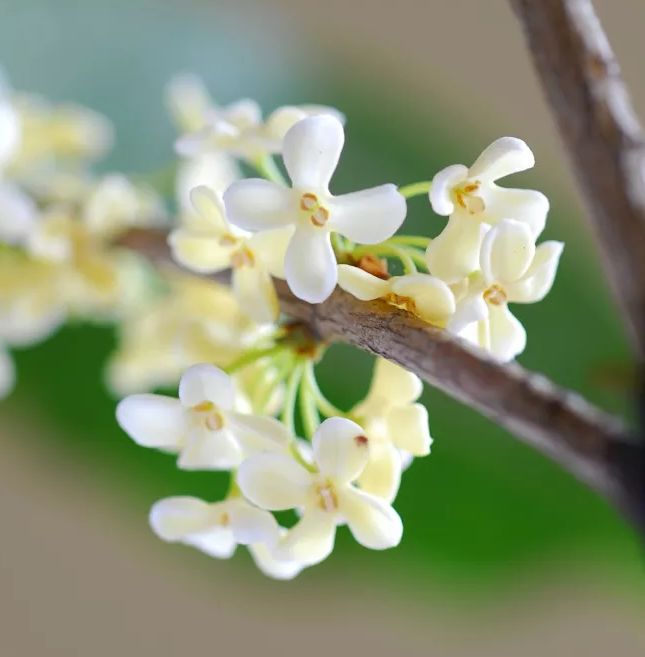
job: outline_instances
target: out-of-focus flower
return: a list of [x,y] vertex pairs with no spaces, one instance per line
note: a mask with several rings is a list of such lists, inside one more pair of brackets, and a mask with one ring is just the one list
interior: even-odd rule
[[279,311],[278,300],[270,275],[284,277],[283,262],[288,242],[293,232],[289,226],[252,235],[231,226],[225,217],[225,210],[220,197],[207,187],[198,187],[190,194],[197,214],[185,215],[184,226],[172,232],[169,241],[175,260],[189,269],[201,273],[213,273],[232,267],[232,288],[243,310],[256,321],[263,323],[276,321]]
[[21,130],[20,119],[11,101],[11,92],[8,85],[5,80],[2,70],[0,70],[0,176],[4,167],[13,156],[19,146],[21,138]]
[[0,180],[0,242],[12,245],[24,245],[29,235],[33,230],[36,224],[38,216],[38,210],[31,198],[24,193],[16,186]]
[[278,453],[257,454],[244,461],[239,470],[237,481],[244,495],[253,503],[268,510],[278,511],[295,508],[301,510],[301,518],[293,528],[289,529],[280,542],[279,554],[306,565],[317,563],[326,558],[333,549],[337,525],[347,523],[356,540],[367,548],[384,549],[396,546],[400,541],[402,533],[402,522],[396,511],[383,500],[352,485],[362,474],[369,457],[367,440],[361,427],[344,418],[329,418],[323,422],[313,436],[313,449],[316,472],[309,471],[291,456]]
[[234,182],[223,195],[227,216],[232,223],[245,230],[260,231],[293,225],[296,229],[287,249],[285,260],[286,281],[296,296],[311,303],[321,303],[332,293],[337,281],[336,259],[329,235],[335,231],[356,242],[370,244],[381,242],[394,234],[404,220],[406,213],[406,201],[392,184],[334,197],[329,191],[329,182],[336,168],[344,142],[343,126],[339,120],[329,115],[321,115],[304,119],[292,127],[285,136],[283,154],[285,166],[292,180],[292,189],[263,179],[247,179]]
[[258,451],[274,451],[284,450],[291,438],[287,428],[274,418],[240,414],[234,410],[235,391],[232,379],[221,370],[211,365],[201,364],[192,367],[182,376],[179,387],[179,399],[153,394],[132,395],[122,400],[117,407],[117,418],[121,426],[138,444],[179,454],[178,466],[185,469],[229,469],[238,467],[245,456]]
[[468,290],[458,304],[456,312],[448,325],[448,329],[472,341],[501,361],[510,361],[524,350],[526,342],[526,333],[522,325],[509,310],[507,303],[533,303],[542,300],[552,287],[563,246],[561,242],[549,241],[535,247],[535,239],[529,226],[522,222],[505,219],[489,230],[482,243],[480,258],[481,273],[469,281]]
[[488,146],[470,168],[460,164],[447,167],[435,175],[429,194],[432,207],[437,214],[451,216],[446,227],[428,246],[426,257],[430,272],[449,283],[455,283],[478,269],[479,248],[486,229],[481,224],[495,224],[503,219],[513,218],[527,224],[533,237],[537,237],[544,227],[549,207],[549,201],[540,191],[502,188],[494,183],[499,179],[534,166],[534,157],[529,147],[520,139],[504,136]]
[[398,490],[403,466],[408,459],[408,455],[418,457],[429,454],[432,441],[428,425],[428,413],[425,407],[417,401],[422,392],[422,382],[416,375],[384,359],[377,359],[368,395],[349,413],[362,425],[369,440],[369,460],[358,480],[360,489],[389,501],[394,499]]
[[398,276],[383,279],[360,268],[348,265],[338,265],[338,283],[340,287],[360,300],[372,300],[380,298],[397,307],[402,308],[435,326],[444,327],[455,310],[455,301],[453,293],[446,283],[436,277],[421,273]]

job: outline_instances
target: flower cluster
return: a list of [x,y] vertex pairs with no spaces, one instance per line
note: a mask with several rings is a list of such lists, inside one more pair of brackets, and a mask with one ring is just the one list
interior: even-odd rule
[[[84,108],[52,105],[0,85],[0,395],[8,393],[15,377],[8,350],[45,339],[70,316],[114,322],[120,340],[105,372],[108,385],[120,398],[116,420],[136,443],[174,455],[179,469],[228,471],[231,485],[224,499],[212,502],[179,495],[155,503],[150,513],[151,528],[164,540],[189,544],[216,558],[228,558],[244,544],[262,572],[285,580],[330,556],[338,527],[345,525],[362,546],[380,550],[396,546],[402,538],[402,520],[393,508],[403,473],[415,457],[429,455],[431,440],[419,377],[385,360],[378,358],[367,397],[349,409],[338,408],[321,392],[315,368],[328,349],[302,325],[281,315],[274,279],[284,279],[294,295],[306,303],[323,303],[338,287],[364,302],[379,300],[468,341],[499,361],[509,361],[523,351],[527,335],[507,304],[539,302],[551,289],[563,245],[557,241],[537,244],[550,204],[540,192],[499,187],[496,180],[534,166],[533,154],[522,140],[505,137],[488,146],[471,167],[451,165],[429,180],[404,186],[386,184],[339,195],[329,190],[345,141],[344,116],[332,107],[309,105],[280,107],[265,118],[256,102],[246,99],[224,106],[216,105],[198,78],[183,75],[168,86],[167,103],[178,130],[173,212],[152,185],[119,174],[95,175],[90,166],[111,144],[111,128],[103,118]],[[427,194],[434,214],[449,218],[435,237],[397,234],[407,215],[407,198]],[[168,244],[175,264],[147,262],[130,243],[133,233],[168,229]],[[154,393],[178,385],[178,398]],[[257,177],[242,178],[243,168],[256,170]]]

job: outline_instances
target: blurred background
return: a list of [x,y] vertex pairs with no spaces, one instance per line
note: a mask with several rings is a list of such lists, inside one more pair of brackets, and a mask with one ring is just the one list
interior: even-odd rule
[[[20,380],[15,394],[0,406],[0,537],[0,632],[3,656],[172,655],[211,651],[221,654],[316,655],[367,653],[374,655],[607,655],[626,657],[645,655],[643,545],[613,509],[555,466],[484,419],[433,390],[425,393],[435,440],[431,457],[416,461],[406,475],[395,506],[406,522],[401,547],[383,553],[367,552],[339,531],[339,547],[328,561],[286,584],[260,576],[242,549],[232,562],[212,561],[189,548],[161,543],[147,527],[147,510],[157,498],[188,493],[214,500],[225,484],[216,474],[178,472],[171,457],[138,448],[114,424],[114,403],[96,372],[115,344],[110,329],[78,325],[63,330],[43,345],[16,354]],[[389,181],[401,184],[427,179],[447,163],[470,163],[491,140],[505,134],[523,137],[534,148],[538,166],[512,183],[544,190],[553,206],[544,238],[567,242],[556,286],[542,304],[515,308],[528,329],[529,345],[519,360],[615,413],[632,414],[633,362],[553,127],[507,0],[291,1],[281,0],[0,0],[0,60],[15,88],[85,104],[111,117],[117,129],[117,146],[103,168],[136,173],[163,169],[172,162],[174,133],[163,104],[163,87],[172,75],[189,70],[203,76],[218,102],[253,96],[268,110],[286,103],[316,102],[336,106],[348,115],[347,145],[334,190],[340,192]],[[596,0],[597,7],[617,51],[641,115],[645,114],[645,88],[642,83],[644,5],[641,0]],[[321,367],[321,385],[338,405],[351,406],[366,390],[371,359],[346,348],[335,348]],[[411,202],[409,232],[433,235],[443,226],[421,198]],[[341,383],[333,373],[341,358],[349,375]]]

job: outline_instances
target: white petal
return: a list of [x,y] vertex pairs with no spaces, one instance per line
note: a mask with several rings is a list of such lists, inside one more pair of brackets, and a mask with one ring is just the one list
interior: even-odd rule
[[301,563],[305,565],[313,565],[326,559],[333,550],[336,531],[336,525],[335,514],[329,513],[314,507],[307,507],[298,523],[288,531],[284,538],[280,541],[278,555]]
[[253,265],[246,265],[233,269],[232,276],[232,288],[243,312],[255,321],[261,324],[267,324],[277,320],[279,313],[279,301],[272,280],[268,272],[260,262]]
[[211,505],[199,499],[186,496],[178,496],[163,499],[155,503],[151,509],[149,517],[150,524],[154,532],[165,541],[181,541],[188,535],[206,531],[215,524]]
[[241,130],[245,130],[256,126],[262,121],[262,110],[256,100],[244,98],[230,104],[221,111],[222,118],[234,125]]
[[278,525],[273,515],[267,511],[258,508],[241,499],[231,499],[226,504],[226,511],[230,517],[230,526],[237,543],[244,545],[255,543],[266,543],[274,546],[278,539]]
[[13,389],[15,382],[15,370],[13,362],[9,353],[0,346],[0,399],[6,397]]
[[137,444],[147,447],[154,447],[168,449],[178,449],[186,437],[186,422],[185,411],[177,399],[154,394],[139,394],[127,397],[118,404],[116,411],[116,418],[121,427]]
[[253,235],[248,241],[248,246],[261,261],[271,275],[278,278],[285,279],[284,263],[288,246],[294,232],[294,227],[290,225],[281,228],[259,232]]
[[237,413],[229,413],[227,417],[237,438],[244,450],[246,457],[258,452],[269,451],[283,451],[288,447],[292,437],[286,426],[275,418]]
[[504,219],[515,219],[529,226],[534,237],[538,236],[544,228],[549,208],[549,202],[546,196],[540,192],[532,190],[502,188],[496,185],[482,186],[478,194],[484,201],[485,209],[480,219],[490,224],[494,224]]
[[357,267],[343,264],[337,266],[338,276],[338,284],[341,288],[355,297],[363,301],[376,299],[387,295],[390,291],[390,282],[377,277]]
[[417,403],[394,408],[388,413],[386,418],[389,435],[395,446],[416,456],[423,456],[429,454],[432,441],[429,430],[427,409],[421,404]]
[[537,247],[533,261],[524,276],[518,281],[507,287],[509,301],[513,302],[532,303],[542,300],[550,290],[554,281],[560,257],[564,246],[561,242],[550,241],[541,244]]
[[448,283],[456,283],[474,271],[479,270],[479,257],[481,242],[487,228],[476,219],[468,215],[456,214],[451,216],[442,232],[431,241],[426,252],[426,260],[430,273]]
[[183,405],[187,407],[193,407],[205,401],[212,402],[222,409],[229,409],[233,408],[235,397],[234,385],[231,377],[217,367],[207,364],[197,364],[188,369],[181,378],[179,386],[179,397]]
[[292,292],[298,297],[310,303],[320,303],[330,296],[337,282],[337,268],[335,255],[332,248],[328,231],[312,226],[301,225],[296,230],[287,250],[285,261],[285,269],[286,279]]
[[296,221],[298,214],[297,199],[291,190],[275,183],[262,179],[246,179],[235,182],[228,187],[223,196],[226,211],[226,215],[231,223],[243,229],[256,232],[281,227]]
[[363,428],[348,419],[337,417],[327,418],[318,428],[312,439],[315,460],[321,473],[329,476],[342,483],[354,481],[361,473],[367,462],[369,455],[368,441]]
[[452,333],[458,335],[468,326],[488,317],[488,307],[481,293],[475,293],[467,296],[460,301],[457,305],[455,313],[448,322],[447,329]]
[[236,468],[243,460],[242,450],[233,432],[227,428],[217,431],[211,431],[204,428],[199,428],[191,431],[178,459],[177,463],[179,468],[187,470],[226,470]]
[[386,443],[370,445],[370,455],[368,463],[357,481],[362,491],[381,498],[391,503],[398,493],[401,477],[402,465],[400,453],[391,443]]
[[13,245],[24,244],[29,235],[35,228],[37,220],[37,209],[31,198],[12,185],[0,182],[0,241]]
[[380,186],[334,197],[329,200],[330,219],[328,224],[329,230],[336,231],[354,241],[364,244],[374,244],[379,243],[391,237],[401,226],[406,216],[407,208],[405,199],[393,184],[385,184]]
[[383,500],[352,487],[348,487],[339,492],[339,508],[347,523],[355,539],[365,547],[378,550],[390,548],[400,544],[403,528],[401,519],[395,510]]
[[535,163],[532,151],[524,141],[513,137],[503,137],[496,140],[485,149],[470,168],[468,174],[470,178],[477,178],[483,181],[493,181],[504,177],[533,167]]
[[451,215],[455,209],[452,194],[454,187],[467,179],[468,169],[463,165],[459,164],[449,166],[440,171],[434,176],[429,193],[429,197],[431,205],[435,213],[444,216]]
[[455,310],[455,298],[448,285],[438,278],[427,274],[417,273],[392,279],[391,287],[394,294],[410,298],[414,301],[417,314],[423,319],[433,324],[444,325]]
[[208,555],[215,558],[226,559],[231,557],[234,553],[237,545],[235,541],[233,533],[230,528],[219,526],[215,526],[206,532],[193,534],[185,538],[183,542],[196,548]]
[[489,304],[490,326],[490,351],[495,358],[503,362],[510,361],[523,351],[526,345],[526,333],[524,328],[517,318],[511,313],[506,304],[495,306]]
[[200,185],[190,191],[190,199],[194,208],[205,221],[211,230],[218,235],[222,236],[230,232],[230,227],[226,218],[224,204],[221,196],[205,185]]
[[285,455],[269,452],[254,455],[243,462],[238,472],[237,481],[245,497],[258,506],[268,510],[284,510],[298,507],[304,503],[307,492],[312,483],[312,479],[309,473],[292,458]]
[[276,549],[269,546],[263,543],[257,543],[249,546],[249,551],[256,565],[262,573],[275,579],[282,580],[289,580],[294,578],[306,567],[301,563],[292,559],[280,559],[276,553]]
[[230,266],[231,252],[231,247],[222,245],[219,237],[209,233],[205,233],[184,229],[179,229],[171,232],[168,238],[168,243],[171,249],[173,259],[186,268],[199,273],[211,273],[223,270]]
[[306,118],[298,122],[288,130],[284,138],[283,149],[283,157],[285,166],[293,183],[293,187],[301,190],[318,191],[327,190],[332,176],[337,166],[344,142],[344,132],[342,124],[337,118],[330,115],[319,115]]
[[534,257],[535,251],[535,242],[530,230],[527,225],[517,221],[506,219],[493,227],[486,235],[482,243],[480,258],[480,266],[485,279],[489,283],[495,282],[510,283],[517,281],[527,270]]

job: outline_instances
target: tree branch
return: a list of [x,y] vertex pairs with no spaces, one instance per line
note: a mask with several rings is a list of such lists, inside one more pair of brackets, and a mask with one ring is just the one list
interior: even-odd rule
[[606,271],[616,297],[624,312],[632,340],[640,357],[645,354],[645,140],[642,129],[632,107],[617,61],[590,0],[510,0],[525,32],[532,57],[570,159],[602,252]]
[[[639,475],[644,456],[640,446],[634,442],[620,420],[597,409],[575,393],[560,388],[541,375],[530,373],[517,364],[503,365],[490,359],[461,340],[381,301],[363,302],[338,289],[323,304],[311,305],[295,297],[285,282],[276,280],[276,287],[284,313],[307,324],[321,340],[347,343],[400,364],[450,396],[477,410],[508,430],[521,440],[549,456],[567,470],[609,499],[645,527],[645,507],[639,495]],[[165,262],[171,259],[163,232],[138,230],[131,232],[119,241],[121,245],[135,250],[154,260]]]

